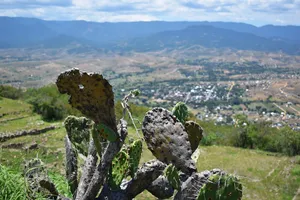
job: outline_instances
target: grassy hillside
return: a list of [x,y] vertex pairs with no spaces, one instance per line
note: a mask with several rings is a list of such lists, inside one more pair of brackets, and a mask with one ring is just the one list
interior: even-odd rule
[[[244,199],[261,199],[259,200],[270,199],[277,200],[281,199],[292,200],[296,193],[300,184],[300,157],[288,157],[259,151],[220,146],[200,147],[200,155],[197,164],[199,171],[208,169],[219,168],[231,173],[238,175],[240,177],[244,187]],[[8,148],[0,148],[0,161],[1,165],[8,166],[13,172],[20,172],[24,159],[29,159],[37,156],[43,160],[52,174],[64,174],[64,146],[63,139],[66,133],[62,123],[62,121],[50,122],[43,121],[41,116],[32,113],[31,106],[21,101],[15,100],[10,100],[4,98],[0,100],[0,115],[7,112],[8,114],[0,118],[0,133],[7,132],[15,132],[20,130],[37,129],[51,125],[55,125],[57,129],[35,136],[28,136],[17,138],[0,143],[0,147],[14,143],[24,143],[24,147],[36,142],[39,148],[32,150],[27,150]],[[141,121],[143,113],[148,109],[136,106],[132,110],[133,113],[138,113],[138,116],[133,116]],[[144,143],[144,150],[141,162],[154,158]],[[135,199],[155,199],[150,193],[144,192]],[[134,129],[129,126],[129,137],[137,137]],[[298,195],[294,200],[300,198]]]

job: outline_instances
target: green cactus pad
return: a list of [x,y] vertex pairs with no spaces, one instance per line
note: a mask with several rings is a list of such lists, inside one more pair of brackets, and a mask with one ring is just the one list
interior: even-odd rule
[[164,173],[167,178],[169,182],[172,186],[175,189],[180,190],[180,186],[181,184],[179,176],[178,171],[174,165],[170,164],[171,165],[168,165],[165,169]]
[[196,171],[195,163],[190,156],[192,155],[191,146],[188,137],[188,135],[185,131],[183,125],[175,119],[171,112],[163,108],[155,108],[152,110],[147,112],[144,119],[142,129],[144,136],[146,142],[149,149],[157,159],[167,164],[173,164],[180,170],[187,174],[191,174]]
[[118,134],[110,128],[104,124],[102,123],[98,124],[94,124],[96,125],[94,127],[96,131],[98,131],[99,135],[103,138],[109,140],[107,141],[113,142],[117,140],[118,136]]
[[71,142],[78,152],[86,156],[87,156],[89,143],[90,137],[90,125],[91,121],[88,119],[84,117],[69,116],[65,119],[64,123],[67,133],[68,136]]
[[129,157],[127,153],[123,151],[120,151],[114,158],[112,162],[111,171],[110,175],[109,176],[109,180],[108,182],[110,187],[114,190],[119,189],[120,185],[122,181],[126,175],[129,169]]
[[178,102],[174,107],[172,111],[173,115],[175,115],[179,121],[183,124],[185,123],[186,119],[187,119],[189,114],[188,113],[188,109],[185,103],[181,102]]
[[203,130],[200,125],[193,121],[189,121],[185,122],[185,128],[188,134],[188,136],[191,146],[192,152],[194,152],[198,147],[201,140],[203,136],[203,134],[202,136]]
[[132,178],[133,178],[136,171],[137,171],[138,167],[142,152],[142,141],[140,140],[136,140],[130,145],[129,150],[130,164],[130,174]]
[[242,186],[238,179],[235,176],[231,175],[225,175],[215,174],[210,177],[208,182],[201,188],[198,195],[197,200],[204,200],[208,199],[215,200],[240,200],[242,197]]

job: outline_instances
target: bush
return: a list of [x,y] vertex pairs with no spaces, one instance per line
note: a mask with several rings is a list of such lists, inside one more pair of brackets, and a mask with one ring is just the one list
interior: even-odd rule
[[64,119],[67,115],[80,115],[79,111],[71,107],[68,103],[68,97],[67,95],[63,95],[59,93],[57,88],[56,85],[48,85],[50,86],[45,86],[41,88],[35,89],[28,89],[24,95],[25,100],[29,103],[33,105],[33,109],[35,113],[41,114],[44,120],[60,120]]
[[13,99],[18,99],[22,97],[23,93],[24,92],[20,89],[22,88],[17,88],[7,85],[0,85],[0,96],[3,97]]

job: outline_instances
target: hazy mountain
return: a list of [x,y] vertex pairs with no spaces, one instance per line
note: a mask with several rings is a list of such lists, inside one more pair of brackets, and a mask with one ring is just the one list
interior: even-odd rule
[[125,45],[126,48],[145,50],[162,48],[163,47],[177,47],[181,45],[191,45],[194,43],[209,47],[226,47],[240,49],[247,49],[267,51],[277,51],[281,49],[286,52],[291,53],[299,52],[300,38],[300,26],[275,26],[271,25],[259,27],[243,23],[223,22],[163,22],[159,21],[153,22],[130,22],[108,23],[101,23],[81,21],[48,21],[31,18],[20,18],[0,17],[0,25],[1,29],[0,36],[0,48],[36,47],[53,48],[62,47],[74,44],[80,44],[84,46],[90,46],[104,48],[111,48],[112,44],[119,47]]
[[245,33],[221,28],[217,28],[212,26],[207,26],[203,25],[201,26],[192,26],[182,30],[174,31],[167,31],[158,33],[147,37],[135,39],[129,41],[121,48],[142,51],[146,51],[157,50],[167,48],[188,47],[194,45],[201,45],[210,48],[230,48],[242,50],[270,51],[282,51],[286,53],[293,54],[300,54],[300,45],[294,45],[287,42],[283,41],[274,40],[262,37],[249,33]]

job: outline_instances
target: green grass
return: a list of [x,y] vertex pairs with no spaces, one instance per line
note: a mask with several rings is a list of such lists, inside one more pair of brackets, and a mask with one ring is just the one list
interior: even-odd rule
[[8,113],[17,112],[27,111],[31,109],[31,105],[24,102],[25,101],[17,100],[13,100],[5,98],[0,98],[0,115],[4,113]]
[[[295,157],[289,157],[253,150],[219,146],[211,146],[207,147],[201,147],[201,153],[197,165],[198,171],[209,170],[215,168],[219,168],[225,170],[226,172],[235,174],[240,177],[244,188],[244,194],[243,199],[247,200],[254,199],[267,200],[292,199],[300,184],[300,167],[299,156]],[[25,159],[30,159],[38,156],[47,166],[51,178],[57,186],[60,192],[66,196],[70,196],[69,190],[64,178],[64,162],[65,158],[64,139],[66,133],[65,128],[61,127],[43,134],[12,139],[1,144],[17,143],[23,142],[27,145],[35,142],[39,144],[39,149],[35,150],[27,151],[12,149],[0,149],[0,163],[5,166],[8,166],[14,173],[22,171],[22,165]],[[18,120],[14,120],[7,123],[0,124],[0,132],[7,130],[16,131],[14,130],[25,129],[38,128],[52,124],[62,126],[62,121],[53,123],[46,122],[38,115],[32,115],[30,110],[24,113],[24,115],[29,113],[30,117]],[[148,149],[145,143],[143,145],[143,153],[140,164],[154,158],[154,157]],[[220,130],[210,122],[206,122],[201,124],[207,133],[219,132]],[[133,107],[135,113],[134,117],[142,121],[142,117],[148,109]],[[136,197],[136,199],[157,199],[146,191]],[[128,127],[129,134],[128,138],[138,138],[133,127]],[[19,107],[20,101],[6,100],[5,98],[4,102],[9,102],[11,107]],[[221,131],[225,133],[232,131],[232,127],[223,126]],[[22,180],[21,175],[17,173],[15,179]],[[20,184],[18,187],[24,187],[20,183],[16,182],[15,184]],[[5,179],[0,177],[0,182]],[[3,100],[0,104],[3,108]],[[139,135],[143,136],[141,130]]]
[[271,199],[275,200],[284,199],[292,199],[300,184],[300,166],[292,162],[293,158],[279,155],[266,153],[266,152],[251,150],[230,147],[214,146],[209,147],[201,147],[201,153],[197,165],[198,170],[201,171],[208,169],[219,168],[224,170],[229,173],[239,176],[244,187],[243,190],[243,199],[254,199],[267,200]]

